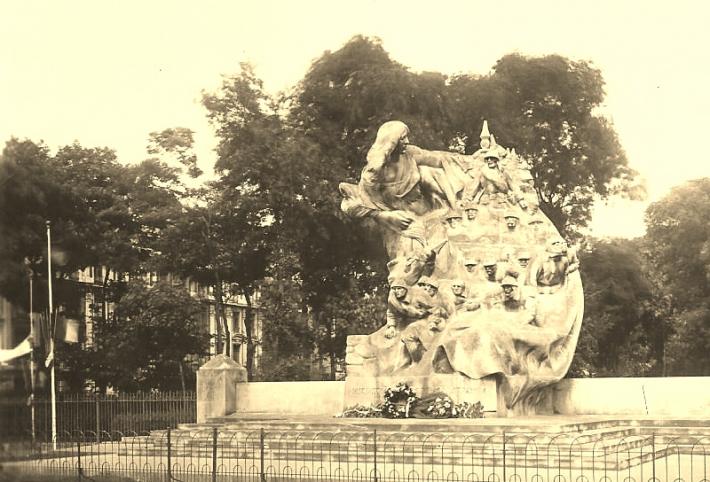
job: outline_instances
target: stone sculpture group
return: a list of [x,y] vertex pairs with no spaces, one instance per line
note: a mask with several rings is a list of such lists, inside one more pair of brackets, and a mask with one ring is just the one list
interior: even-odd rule
[[505,405],[511,413],[532,413],[540,402],[542,389],[561,379],[569,368],[576,346],[583,313],[583,296],[576,255],[541,210],[529,164],[514,151],[498,146],[485,121],[481,133],[481,149],[471,155],[427,150],[409,144],[409,128],[399,120],[383,123],[370,150],[358,184],[341,183],[342,210],[349,215],[375,224],[382,234],[388,256],[389,288],[387,317],[380,329],[366,337],[353,337],[348,344],[348,375],[375,377],[409,376],[426,377],[441,374],[455,374],[472,379],[498,376]]

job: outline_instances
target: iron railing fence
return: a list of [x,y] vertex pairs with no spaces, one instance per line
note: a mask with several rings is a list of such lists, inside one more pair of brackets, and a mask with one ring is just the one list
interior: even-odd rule
[[710,478],[710,438],[649,433],[616,437],[598,437],[588,434],[547,434],[543,435],[381,432],[366,430],[356,432],[312,432],[230,431],[222,427],[197,427],[192,430],[164,430],[145,437],[135,433],[63,432],[55,443],[23,441],[4,446],[0,461],[8,474],[40,474],[101,480],[260,481],[289,481],[293,480],[394,482],[401,481],[539,482],[707,482]]
[[[155,392],[153,393],[128,393],[115,396],[84,394],[60,394],[57,400],[57,432],[90,431],[97,433],[122,431],[127,432],[145,433],[159,429],[174,428],[180,423],[194,423],[196,419],[196,392]],[[36,399],[31,403],[26,399],[0,400],[0,440],[32,436],[32,411],[34,407],[34,434],[51,435],[51,401],[47,399]]]

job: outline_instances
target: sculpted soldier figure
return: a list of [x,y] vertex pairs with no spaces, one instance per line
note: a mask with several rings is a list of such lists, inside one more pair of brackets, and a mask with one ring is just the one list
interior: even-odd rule
[[454,304],[458,312],[459,308],[466,302],[466,298],[465,291],[466,286],[464,280],[457,279],[452,281],[451,286],[451,291],[454,298]]
[[475,272],[478,265],[478,260],[477,260],[473,258],[467,258],[464,262],[464,266],[467,272],[473,275]]
[[567,271],[568,274],[573,272],[578,269],[580,264],[579,259],[577,255],[577,251],[574,247],[570,246],[569,242],[565,241],[564,244],[564,250],[568,260],[569,264]]
[[432,342],[443,329],[448,317],[448,313],[442,308],[435,308],[427,318],[410,324],[403,332],[401,339],[405,354],[405,361],[403,365],[413,362],[417,362],[421,360],[423,353],[430,349]]
[[517,255],[517,262],[518,264],[517,269],[520,273],[518,279],[521,285],[526,286],[531,286],[530,273],[530,265],[531,255],[529,251],[524,250]]
[[472,202],[468,202],[464,204],[463,208],[466,216],[466,220],[470,223],[475,221],[478,214],[478,206]]
[[498,264],[497,260],[491,258],[487,258],[483,263],[484,268],[486,276],[486,280],[490,282],[498,282],[497,275],[497,270]]
[[526,324],[534,323],[535,317],[534,303],[531,298],[526,298],[520,288],[517,279],[513,276],[508,275],[501,281],[502,295],[499,302],[493,307],[510,314],[517,323]]
[[526,206],[522,195],[514,184],[511,178],[499,165],[500,157],[496,150],[492,149],[484,154],[485,163],[477,174],[473,178],[473,182],[466,186],[463,196],[465,201],[473,201],[482,204],[488,204],[495,199],[501,205],[507,203],[514,204],[519,203],[521,207],[525,208]]
[[501,235],[501,242],[506,245],[518,245],[525,244],[525,233],[520,230],[520,216],[515,210],[509,209],[504,213],[505,227]]
[[450,210],[446,216],[446,220],[448,228],[452,230],[457,230],[461,225],[462,220],[462,216],[459,212],[454,210]]
[[531,274],[540,294],[548,294],[555,293],[564,283],[569,265],[569,261],[566,256],[558,240],[553,238],[548,244],[546,250],[547,254],[547,258],[539,261],[531,270]]
[[456,312],[461,311],[474,311],[480,308],[480,303],[473,298],[466,297],[466,284],[462,279],[457,279],[451,282],[451,290],[454,297],[454,307]]
[[396,279],[390,285],[390,291],[388,297],[388,307],[386,317],[386,326],[385,337],[390,338],[394,337],[398,329],[402,329],[413,321],[423,318],[427,315],[426,310],[414,306],[408,296],[409,288],[402,279]]
[[513,232],[517,228],[520,219],[518,214],[512,210],[508,210],[504,215],[504,217],[508,231]]

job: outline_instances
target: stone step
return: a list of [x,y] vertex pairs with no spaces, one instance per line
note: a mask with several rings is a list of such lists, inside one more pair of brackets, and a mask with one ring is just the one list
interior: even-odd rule
[[[505,441],[508,446],[523,449],[527,446],[544,447],[551,445],[558,447],[577,447],[597,443],[600,448],[614,445],[619,440],[629,442],[635,436],[633,428],[601,428],[580,433],[550,434],[506,434]],[[501,445],[503,441],[503,434],[447,432],[423,433],[406,433],[378,432],[377,439],[379,444],[417,445],[424,442],[433,443],[462,444],[468,446]],[[308,445],[327,443],[332,446],[341,446],[351,444],[371,444],[375,433],[358,431],[352,432],[297,432],[273,433],[264,431],[264,436],[268,443],[276,443]],[[171,443],[176,444],[185,444],[195,446],[211,444],[214,436],[213,429],[181,430],[171,431]],[[261,436],[260,432],[247,432],[224,430],[220,427],[217,441],[218,445],[258,445]],[[149,440],[156,444],[167,445],[167,431],[156,431],[151,434]]]
[[[553,437],[561,435],[572,437],[582,433],[593,431],[636,430],[640,428],[627,425],[613,424],[591,424],[576,427],[578,430],[536,430],[534,426],[526,430],[522,429],[526,427],[516,427],[511,431],[509,426],[492,426],[469,424],[460,424],[458,422],[454,424],[407,424],[406,429],[395,423],[350,424],[332,423],[305,424],[301,423],[288,424],[246,423],[220,423],[180,424],[173,432],[211,433],[216,427],[220,433],[231,432],[258,433],[263,429],[265,433],[284,432],[315,433],[319,432],[332,433],[358,433],[369,434],[375,430],[379,433],[405,433],[409,434],[424,433],[428,434],[447,433],[467,433],[485,434],[489,436],[500,435],[504,433],[508,436],[525,435],[536,434],[534,435]],[[157,432],[166,432],[162,430]]]
[[[377,462],[379,466],[423,466],[444,467],[448,466],[465,467],[501,467],[504,463],[511,467],[526,467],[560,469],[594,469],[621,470],[667,455],[663,449],[652,454],[650,447],[643,447],[648,450],[633,451],[621,456],[606,456],[584,452],[578,454],[572,453],[547,453],[534,456],[518,456],[506,452],[505,457],[501,451],[465,453],[453,453],[437,450],[403,454],[397,451],[377,451]],[[302,450],[281,451],[265,448],[264,459],[266,465],[275,466],[295,465],[294,463],[327,465],[331,467],[343,465],[364,466],[374,464],[374,453],[370,451],[359,451],[343,453]],[[220,464],[228,465],[230,462],[256,466],[260,465],[260,453],[227,450],[218,450],[217,455]],[[174,462],[178,462],[182,459],[199,460],[211,460],[212,450],[198,449],[182,450],[178,449],[170,452]],[[147,457],[167,458],[167,451],[163,449],[150,449],[140,454]],[[135,453],[119,451],[118,456],[136,455]]]
[[[452,437],[390,438],[378,438],[377,445],[381,451],[399,450],[403,452],[414,452],[424,450],[438,450],[474,452],[505,452],[514,454],[551,453],[564,454],[591,453],[595,454],[624,453],[635,451],[641,447],[652,447],[651,437],[626,434],[622,437],[616,438],[602,437],[598,434],[590,434],[578,437],[573,443],[560,439],[545,441],[516,440],[507,438],[504,445],[502,438],[490,440],[468,438],[457,438],[455,433]],[[287,451],[292,450],[327,452],[373,451],[373,438],[357,440],[345,438],[341,439],[284,437],[265,437],[264,444],[271,450]],[[212,450],[213,438],[183,437],[171,437],[171,449],[176,450]],[[245,452],[255,452],[259,450],[260,439],[243,440],[218,438],[217,444],[218,450],[235,450]],[[124,440],[122,444],[132,450],[162,449],[167,450],[167,437],[157,439],[140,437],[130,440]],[[665,448],[660,444],[656,443],[656,449]]]
[[710,437],[704,436],[703,437],[692,435],[683,436],[677,435],[654,435],[654,442],[657,447],[676,447],[690,448],[695,447],[697,451],[710,454]]
[[638,432],[644,433],[662,435],[690,435],[700,437],[710,437],[710,426],[706,427],[696,426],[686,426],[660,427],[642,426],[637,428]]
[[642,427],[653,427],[664,428],[679,427],[683,428],[688,427],[710,428],[710,419],[701,419],[669,418],[657,417],[659,418],[637,419],[630,419],[626,421],[630,424]]
[[510,419],[491,418],[475,419],[456,419],[454,424],[451,419],[404,419],[354,418],[296,417],[291,419],[281,418],[258,417],[253,414],[246,416],[235,414],[229,416],[212,418],[205,424],[181,424],[178,428],[191,429],[197,427],[211,428],[216,427],[243,431],[263,429],[273,431],[299,430],[306,431],[366,430],[401,432],[465,432],[469,431],[503,433],[565,433],[619,426],[621,421],[613,419],[605,419],[581,422],[552,419],[548,417],[528,418],[518,423],[511,423]]

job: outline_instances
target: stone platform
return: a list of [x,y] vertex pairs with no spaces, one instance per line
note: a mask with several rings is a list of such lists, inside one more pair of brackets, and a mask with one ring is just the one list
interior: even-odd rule
[[[131,451],[140,446],[144,456],[164,456],[171,442],[173,456],[194,457],[203,453],[208,456],[215,439],[221,458],[251,463],[261,457],[276,465],[297,466],[316,462],[320,464],[357,464],[362,468],[378,463],[380,467],[415,467],[430,463],[440,468],[455,467],[470,473],[502,466],[564,470],[645,470],[648,463],[670,463],[678,456],[691,457],[710,452],[710,419],[669,419],[598,416],[576,417],[561,416],[469,419],[380,419],[336,418],[312,416],[286,416],[270,413],[251,413],[212,418],[206,423],[181,425],[172,431],[169,443],[166,431],[157,431],[131,445]],[[262,446],[265,453],[259,455]]]

